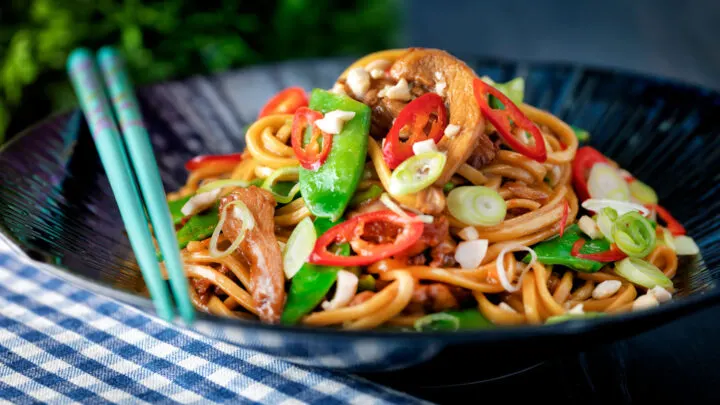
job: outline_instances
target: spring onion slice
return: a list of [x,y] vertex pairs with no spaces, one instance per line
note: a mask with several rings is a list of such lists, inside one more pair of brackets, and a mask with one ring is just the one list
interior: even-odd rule
[[610,242],[615,242],[612,234],[615,220],[619,217],[617,213],[613,208],[605,207],[600,210],[595,219],[599,229],[604,238]]
[[[518,244],[513,244],[502,249],[496,260],[496,268],[500,282],[504,289],[509,292],[517,292],[521,287],[524,275],[534,264],[537,260],[537,255],[534,250],[526,246]],[[508,268],[507,270],[504,264],[505,260],[504,259],[505,255],[517,251],[526,251],[530,253],[531,257],[530,261],[521,272],[518,278],[518,281],[516,285],[510,284],[507,274]],[[510,270],[514,271],[516,269],[508,269]]]
[[[495,88],[507,96],[515,105],[523,104],[525,84],[525,79],[522,77],[517,77],[507,82],[501,83],[496,83],[486,76],[481,79]],[[490,101],[491,107],[496,108],[505,108],[497,98],[491,96]]]
[[283,250],[283,267],[287,279],[291,279],[307,261],[315,245],[317,237],[316,232],[310,217],[307,217],[300,221],[291,234]]
[[[432,325],[437,323],[441,324],[445,323],[449,324],[450,328],[446,328],[455,331],[459,330],[460,322],[458,318],[452,315],[444,313],[435,313],[428,315],[424,316],[416,320],[414,324],[415,329],[419,332],[437,330]],[[447,330],[443,326],[441,330]]]
[[299,167],[295,166],[286,166],[288,167],[283,167],[276,170],[265,179],[261,187],[266,190],[272,193],[273,196],[278,203],[286,204],[292,201],[300,190],[299,183],[296,183],[291,189],[288,195],[286,196],[281,195],[273,191],[272,187],[278,180],[289,181],[298,180],[299,172]]
[[467,225],[480,226],[491,226],[496,225],[503,221],[506,215],[507,207],[503,198],[494,190],[490,188],[482,186],[463,186],[452,189],[447,197],[447,203],[448,209],[453,216]]
[[639,204],[628,202],[609,199],[601,199],[591,198],[586,200],[582,203],[582,207],[589,211],[598,212],[605,208],[611,208],[615,210],[619,216],[629,212],[634,211],[640,212],[643,216],[647,216],[650,212],[647,208]]
[[246,181],[231,179],[225,179],[223,180],[217,180],[206,184],[200,187],[196,192],[198,194],[204,193],[215,189],[227,187],[240,187],[244,188],[249,186],[251,183]]
[[604,199],[620,201],[630,201],[630,191],[626,181],[622,177],[615,168],[605,163],[596,163],[591,168],[587,183],[590,196],[594,199]]
[[677,248],[675,243],[675,239],[671,232],[666,228],[662,227],[661,226],[663,237],[662,242],[666,244],[669,247],[675,252],[677,252]]
[[600,312],[586,312],[582,314],[567,314],[569,313],[548,317],[544,324],[555,324],[573,320],[578,320],[591,319],[605,316],[607,314]]
[[668,289],[673,287],[673,283],[659,268],[648,262],[634,257],[628,257],[617,263],[615,267],[615,273],[635,284],[642,286],[649,289],[659,286],[663,288]]
[[399,205],[394,202],[390,196],[386,193],[381,193],[380,200],[385,206],[396,214],[405,219],[412,222],[417,221],[425,223],[432,223],[434,220],[433,216],[429,215],[425,215],[421,213],[413,217],[407,214]]
[[[212,234],[209,246],[209,253],[214,258],[220,258],[228,255],[237,249],[240,244],[244,239],[247,232],[255,227],[255,220],[253,214],[245,204],[239,200],[230,202],[226,205],[220,214],[219,221]],[[217,246],[220,233],[225,222],[230,208],[232,208],[232,215],[242,221],[242,227],[238,235],[229,248],[224,251],[219,251]]]
[[637,212],[628,212],[617,219],[614,223],[612,235],[614,242],[618,248],[629,256],[641,258],[650,254],[655,247],[656,243],[656,233],[652,224],[644,217]]
[[699,247],[691,237],[685,235],[681,235],[674,238],[674,242],[676,254],[681,255],[696,255],[700,253]]
[[441,175],[447,159],[444,153],[438,152],[425,152],[409,158],[400,164],[392,173],[390,180],[389,190],[392,195],[406,195],[420,191],[432,185]]
[[636,200],[643,204],[658,204],[658,197],[655,191],[648,185],[636,179],[629,184],[629,189],[632,197]]

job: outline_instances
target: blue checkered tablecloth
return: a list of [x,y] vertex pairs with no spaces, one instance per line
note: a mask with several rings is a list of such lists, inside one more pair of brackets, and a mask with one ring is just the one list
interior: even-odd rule
[[57,403],[260,403],[283,404],[318,403],[322,404],[419,403],[417,399],[355,377],[299,367],[257,352],[240,348],[179,328],[147,315],[136,309],[79,288],[41,270],[0,240],[0,401],[7,403]]

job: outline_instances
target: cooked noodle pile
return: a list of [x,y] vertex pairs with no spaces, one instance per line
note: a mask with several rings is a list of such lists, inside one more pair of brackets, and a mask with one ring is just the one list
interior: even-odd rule
[[[384,129],[380,122],[381,106],[356,93],[348,78],[353,70],[373,64],[384,71],[382,87],[398,82],[387,75],[407,53],[425,50],[394,50],[369,55],[349,67],[339,79],[333,91],[346,94],[373,107],[372,126],[368,139],[366,163],[355,196],[380,186],[386,198],[376,194],[363,201],[350,203],[342,218],[347,219],[370,212],[390,209],[383,201],[389,199],[408,214],[424,219],[423,246],[415,251],[399,253],[365,265],[344,268],[360,280],[373,280],[372,288],[353,288],[349,298],[339,299],[340,277],[318,305],[299,318],[299,324],[359,329],[387,326],[411,327],[430,314],[474,309],[495,325],[540,324],[551,318],[569,314],[626,312],[642,306],[637,299],[645,295],[662,303],[663,297],[657,290],[618,275],[615,261],[604,262],[600,271],[586,272],[541,260],[532,260],[534,245],[558,237],[562,229],[577,223],[582,211],[573,184],[573,162],[580,146],[574,129],[553,115],[520,102],[516,105],[539,128],[547,154],[543,163],[509,147],[486,119],[480,128],[492,144],[488,147],[465,139],[463,126],[454,138],[446,134],[437,147],[448,156],[441,179],[416,193],[391,193],[391,169],[383,156]],[[237,250],[221,256],[211,252],[211,236],[189,242],[181,252],[191,284],[192,301],[199,310],[221,316],[277,322],[291,284],[297,280],[283,278],[284,291],[272,291],[258,297],[263,272],[262,263]],[[245,133],[246,147],[240,160],[230,165],[205,165],[190,172],[185,186],[169,196],[170,201],[195,195],[199,188],[218,180],[237,180],[257,184],[281,168],[298,168],[300,164],[291,142],[293,114],[273,113],[258,119]],[[496,225],[470,227],[451,214],[447,202],[449,188],[480,185],[493,190],[506,202],[506,216]],[[297,226],[306,218],[316,219],[304,198],[304,189],[292,202],[274,206],[272,230],[280,252]],[[477,109],[475,105],[454,108],[458,95],[450,88],[460,80],[456,66],[444,66],[439,62],[433,67],[444,80],[443,85],[408,80],[410,88],[421,93],[438,89],[449,110],[449,123],[465,122],[458,108]],[[679,259],[671,244],[659,243],[642,259],[658,267],[669,279],[675,277]],[[487,249],[478,266],[463,269],[456,258],[457,246],[467,240],[487,240]],[[370,230],[376,242],[397,237],[397,230],[387,227]],[[219,250],[227,249],[234,239],[223,226],[215,241]],[[216,200],[223,200],[242,187],[230,183],[221,188]],[[286,170],[276,181],[298,183],[298,170]],[[481,146],[492,149],[487,161],[475,153]],[[255,221],[262,221],[253,205],[244,200]],[[371,71],[369,94],[379,73]],[[664,228],[657,226],[657,239],[662,240]],[[243,244],[254,242],[250,231]],[[619,289],[615,283],[599,285],[608,280],[620,281]],[[219,207],[232,213],[225,200]],[[336,298],[340,305],[326,305]],[[261,188],[249,185],[248,191]],[[472,88],[465,88],[472,98]]]

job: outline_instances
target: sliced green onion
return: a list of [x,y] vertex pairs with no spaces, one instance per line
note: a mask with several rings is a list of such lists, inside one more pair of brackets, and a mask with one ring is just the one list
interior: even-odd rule
[[227,187],[240,187],[244,188],[249,186],[252,183],[242,180],[228,179],[218,180],[206,184],[200,187],[196,192],[196,194],[201,194],[215,189]]
[[612,234],[614,241],[618,248],[629,256],[641,258],[650,254],[655,247],[656,243],[656,236],[655,229],[649,221],[637,212],[630,212],[621,216],[615,221]]
[[523,103],[524,97],[525,81],[523,77],[517,77],[504,84],[506,89],[505,93],[515,104],[519,104]]
[[386,193],[381,193],[380,200],[385,206],[396,214],[405,219],[409,221],[417,221],[425,223],[431,223],[434,221],[434,217],[430,215],[426,215],[419,212],[413,212],[418,215],[412,217],[402,209],[399,205],[394,202],[390,196]]
[[299,177],[299,166],[287,166],[275,170],[267,177],[263,183],[262,187],[266,189],[266,185],[271,185],[278,181],[298,181]]
[[446,155],[440,152],[426,152],[409,158],[403,162],[393,171],[391,176],[389,190],[392,195],[404,195],[414,193],[420,191],[433,184],[441,175],[446,162]]
[[605,316],[607,314],[600,312],[586,312],[582,314],[572,314],[568,313],[549,317],[545,322],[545,324],[555,324],[573,320],[578,320],[591,319]]
[[629,189],[632,197],[638,201],[643,204],[658,204],[658,197],[655,191],[651,187],[644,183],[636,179],[629,184]]
[[460,326],[460,322],[458,318],[452,315],[445,313],[435,313],[433,314],[427,315],[420,318],[415,321],[414,326],[416,330],[421,332],[425,331],[448,330],[457,331]]
[[677,255],[696,255],[700,253],[699,247],[691,237],[685,235],[681,235],[674,238],[674,242]]
[[646,217],[650,212],[647,208],[639,204],[624,201],[620,201],[609,199],[598,199],[592,198],[586,200],[582,203],[582,207],[589,211],[598,212],[603,209],[607,208],[611,208],[616,211],[618,215],[622,215],[628,212],[635,211],[639,212]]
[[309,216],[300,221],[291,234],[283,250],[283,267],[287,279],[291,279],[300,269],[306,262],[311,253],[314,248],[317,237],[313,222]]
[[383,193],[383,189],[379,186],[373,183],[368,189],[361,192],[358,192],[354,195],[349,204],[350,206],[358,205],[370,200],[374,199],[378,197]]
[[617,263],[615,267],[615,273],[635,284],[642,286],[649,289],[658,286],[668,289],[673,287],[673,282],[658,268],[649,262],[633,257],[628,257]]
[[[494,83],[490,80],[486,82],[507,96],[514,104],[518,105],[523,103],[524,95],[525,81],[523,77],[518,77],[504,83]],[[492,108],[499,109],[505,108],[497,98],[491,96],[489,100]]]
[[671,232],[666,228],[662,227],[661,228],[663,235],[663,237],[662,242],[676,252],[677,249],[675,243],[675,239]]
[[[252,230],[255,225],[255,220],[253,214],[245,204],[241,200],[236,200],[229,203],[225,206],[220,214],[219,221],[212,234],[209,246],[209,252],[212,257],[219,258],[226,256],[235,251],[244,239],[248,230]],[[220,233],[225,222],[230,208],[232,208],[232,215],[242,221],[242,227],[238,235],[229,248],[224,251],[219,251],[217,246]]]
[[503,198],[494,190],[490,188],[482,186],[462,186],[454,189],[448,194],[447,201],[448,209],[453,216],[467,225],[484,226],[491,226],[496,225],[503,221],[506,215],[507,207]]
[[620,201],[630,201],[630,191],[626,181],[622,177],[614,167],[604,163],[597,163],[592,166],[588,179],[588,189],[590,196],[594,199],[606,199]]
[[585,142],[589,141],[590,137],[590,133],[586,130],[573,126],[571,126],[579,142]]
[[271,175],[266,178],[261,187],[266,190],[270,191],[277,202],[281,204],[286,204],[292,201],[300,190],[299,183],[296,183],[290,190],[288,195],[280,195],[273,190],[273,186],[275,182],[280,180],[287,181],[297,181],[299,174],[299,167],[295,166],[289,166],[276,169]]
[[612,208],[607,207],[600,210],[596,217],[596,222],[600,231],[604,238],[610,242],[614,242],[613,233],[613,229],[614,223],[618,216],[617,212]]

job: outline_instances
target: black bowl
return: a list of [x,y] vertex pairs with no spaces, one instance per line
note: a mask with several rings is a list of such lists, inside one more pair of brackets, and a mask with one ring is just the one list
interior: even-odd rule
[[[523,326],[451,333],[408,333],[377,330],[358,332],[299,327],[273,326],[201,315],[194,328],[199,332],[301,364],[334,369],[368,372],[409,369],[438,383],[459,382],[457,370],[470,380],[531,366],[551,355],[633,335],[719,301],[720,295],[720,203],[717,198],[720,182],[720,94],[668,81],[570,65],[543,65],[465,59],[478,73],[502,82],[518,75],[527,77],[527,101],[593,133],[589,142],[656,189],[662,202],[686,226],[701,248],[703,258],[694,258],[682,268],[677,299],[654,310],[549,326]],[[0,152],[0,227],[5,236],[49,271],[75,283],[127,303],[152,311],[114,200],[81,112],[73,111],[50,118],[20,134]],[[253,121],[265,100],[281,88],[292,85],[328,88],[351,60],[301,61],[247,69],[219,75],[160,84],[139,90],[139,96],[167,191],[174,190],[185,181],[183,163],[196,154],[238,152],[243,146],[244,128]],[[455,366],[471,356],[486,365],[473,372]]]

